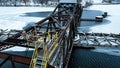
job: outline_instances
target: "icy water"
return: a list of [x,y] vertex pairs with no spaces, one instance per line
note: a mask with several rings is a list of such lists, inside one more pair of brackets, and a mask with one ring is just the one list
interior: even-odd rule
[[[78,32],[90,32],[92,27],[99,26],[100,25],[109,24],[111,22],[105,18],[103,21],[103,22],[87,21],[81,21],[79,26],[78,24]],[[92,9],[92,10],[85,9],[84,10],[82,14],[82,19],[95,19],[96,16],[100,16],[105,12],[98,10],[93,9],[95,10]]]

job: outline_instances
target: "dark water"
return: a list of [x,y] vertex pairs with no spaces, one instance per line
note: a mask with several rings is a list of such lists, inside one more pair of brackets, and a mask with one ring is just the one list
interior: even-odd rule
[[96,16],[99,16],[103,14],[103,12],[98,10],[92,10],[84,9],[83,13],[82,14],[82,18],[85,19],[83,18],[91,19],[95,19]]
[[74,49],[72,53],[68,68],[120,68],[120,57],[119,56],[109,55],[104,53],[94,52],[89,50],[83,49]]

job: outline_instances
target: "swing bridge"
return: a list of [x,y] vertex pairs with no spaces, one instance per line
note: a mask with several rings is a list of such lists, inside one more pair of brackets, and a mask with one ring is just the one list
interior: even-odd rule
[[[46,68],[48,67],[53,68],[55,67],[60,68],[67,67],[72,49],[73,45],[72,46],[73,40],[74,36],[75,37],[77,22],[79,22],[79,20],[81,16],[82,12],[82,8],[80,4],[70,3],[60,3],[50,15],[44,19],[27,28],[23,30],[11,30],[9,31],[5,30],[1,30],[0,35],[0,58],[5,59],[0,64],[0,68],[7,60],[11,61],[12,67],[15,68],[15,62],[19,63],[28,64],[29,66],[29,68]],[[16,46],[23,47],[27,48],[26,49],[25,53],[29,53],[30,49],[33,49],[33,52],[32,57],[27,56],[23,56],[15,54],[12,54],[5,51],[6,50]]]
[[[119,48],[120,40],[120,35],[118,34],[111,34],[93,33],[78,33],[77,30],[77,25],[79,24],[81,17],[83,9],[80,3],[60,3],[50,15],[42,20],[27,28],[23,30],[11,30],[9,31],[5,30],[1,30],[0,33],[0,58],[5,60],[3,60],[0,64],[0,67],[2,67],[8,60],[11,61],[11,64],[13,68],[16,68],[15,63],[15,62],[29,65],[29,68],[67,68],[69,61],[70,56],[72,51],[74,41],[76,36],[79,35],[80,39],[80,45],[86,44],[86,46],[90,46],[89,41],[93,40],[91,41],[94,43],[90,45],[92,45],[101,46],[99,38],[104,39],[103,41],[106,41],[109,45],[113,44],[110,42],[112,42],[116,43],[116,47],[118,46]],[[23,56],[15,54],[12,54],[9,52],[4,51],[6,50],[16,46],[22,47],[26,48],[25,52],[28,53],[29,53],[30,49],[34,49],[32,51],[32,56]],[[107,38],[108,36],[112,38]]]

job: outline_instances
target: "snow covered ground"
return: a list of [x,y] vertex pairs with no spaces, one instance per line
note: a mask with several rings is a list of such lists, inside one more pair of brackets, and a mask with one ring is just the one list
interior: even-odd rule
[[[44,18],[48,15],[49,15],[50,12],[54,10],[54,7],[0,7],[1,11],[0,12],[0,27],[1,25],[0,29],[15,29],[22,30],[24,26],[25,27],[28,23],[35,23]],[[98,26],[93,26],[89,29],[91,33],[92,32],[96,32],[109,33],[120,33],[119,27],[120,25],[119,21],[120,13],[119,15],[120,10],[120,6],[119,8],[120,5],[119,5],[94,5],[88,8],[90,10],[95,10],[108,12],[108,16],[109,15],[106,19],[107,20],[111,21],[110,22],[106,24],[96,25]]]
[[106,18],[104,18],[110,22],[106,24],[103,24],[91,27],[89,32],[95,32],[102,33],[100,32],[105,33],[116,33],[116,34],[120,33],[120,29],[119,31],[120,25],[120,21],[119,23],[120,17],[120,13],[119,15],[120,9],[120,5],[94,5],[90,7],[87,9],[92,10],[97,10],[105,12],[108,12],[108,17]]
[[13,29],[22,30],[24,26],[25,26],[29,23],[35,23],[49,15],[50,12],[54,10],[54,7],[0,7],[0,29],[10,29],[8,30]]

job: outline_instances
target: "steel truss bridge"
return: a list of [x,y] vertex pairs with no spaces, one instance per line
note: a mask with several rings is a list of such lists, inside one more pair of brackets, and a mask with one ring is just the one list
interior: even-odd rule
[[[7,60],[11,61],[12,65],[13,68],[17,68],[15,66],[15,62],[19,63],[28,64],[29,66],[29,68],[63,68],[67,67],[72,50],[73,46],[73,40],[77,32],[77,24],[80,20],[82,13],[82,8],[80,4],[76,3],[60,3],[50,15],[44,19],[34,24],[34,25],[27,28],[23,30],[13,30],[9,31],[5,30],[1,30],[0,35],[0,58],[5,59],[0,64],[0,68]],[[21,56],[16,54],[12,54],[4,51],[13,47],[16,46],[24,47],[26,48],[26,52],[28,52],[31,47],[33,50],[33,52],[32,57],[25,56]]]
[[[29,68],[67,68],[70,56],[72,51],[73,45],[73,41],[74,41],[76,36],[78,35],[80,37],[79,41],[81,46],[106,46],[119,47],[120,43],[120,35],[118,34],[113,34],[95,33],[78,33],[77,30],[77,26],[79,23],[80,22],[83,9],[81,5],[78,3],[60,3],[50,15],[42,20],[27,28],[23,30],[9,30],[11,31],[4,30],[0,30],[0,58],[5,59],[0,63],[0,67],[2,67],[8,60],[11,61],[12,65],[13,68],[16,68],[15,63],[15,62],[29,65]],[[33,49],[33,53],[31,57],[27,56],[23,56],[6,52],[5,50],[9,49],[16,46],[22,47],[26,48],[25,52],[28,53],[30,49]],[[107,43],[104,43],[105,42]]]

